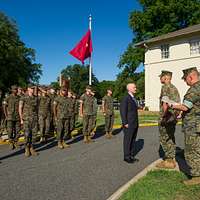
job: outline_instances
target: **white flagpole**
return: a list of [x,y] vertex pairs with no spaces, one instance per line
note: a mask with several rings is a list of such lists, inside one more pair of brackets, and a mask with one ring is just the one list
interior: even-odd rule
[[[89,59],[89,85],[92,85],[92,63],[91,60],[92,62],[91,56],[92,58],[92,54]],[[90,13],[89,18],[89,29],[91,32],[92,28],[92,17]]]
[[62,73],[60,73],[59,84],[61,88],[62,86]]

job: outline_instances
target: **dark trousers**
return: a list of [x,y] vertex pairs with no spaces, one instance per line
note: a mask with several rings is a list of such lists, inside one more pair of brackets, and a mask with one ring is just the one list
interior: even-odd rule
[[123,143],[124,157],[126,159],[131,159],[129,158],[134,157],[134,145],[136,138],[138,129],[137,125],[136,127],[132,126],[134,127],[129,126],[128,128],[124,128],[123,130],[124,134],[124,139]]

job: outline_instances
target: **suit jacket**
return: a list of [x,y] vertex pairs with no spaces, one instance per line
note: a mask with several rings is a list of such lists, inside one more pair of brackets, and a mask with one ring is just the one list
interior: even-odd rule
[[128,127],[137,127],[138,125],[138,109],[136,101],[132,96],[128,94],[129,95],[125,96],[121,102],[120,107],[120,112],[122,123],[123,126],[127,124],[130,126]]

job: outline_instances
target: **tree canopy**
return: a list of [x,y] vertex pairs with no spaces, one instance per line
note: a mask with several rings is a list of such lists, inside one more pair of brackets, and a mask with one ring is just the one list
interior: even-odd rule
[[31,48],[27,48],[24,43],[20,39],[18,33],[18,29],[16,23],[4,14],[5,13],[0,12],[0,89],[6,91],[11,85],[16,84],[21,86],[25,86],[26,84],[31,82],[36,83],[39,79],[42,73],[41,69],[41,65],[35,63],[35,50]]
[[[85,91],[85,87],[88,85],[89,75],[89,67],[88,65],[86,66],[78,64],[73,64],[75,65],[69,65],[64,69],[63,69],[61,73],[62,73],[63,77],[70,79],[70,89],[78,95],[80,96]],[[98,86],[99,81],[98,80],[92,72],[92,84],[94,89],[97,90],[97,84]],[[97,96],[99,96],[99,92],[97,91]]]
[[117,87],[122,89],[117,91],[119,93],[123,93],[124,87],[119,86],[123,82],[127,82],[127,79],[135,81],[139,88],[143,94],[138,94],[137,93],[138,97],[144,96],[144,75],[142,72],[139,76],[136,72],[139,65],[144,62],[144,49],[139,48],[135,47],[135,43],[154,37],[184,28],[193,25],[200,23],[200,0],[139,0],[141,6],[141,10],[137,10],[130,13],[129,20],[129,26],[134,33],[134,37],[121,57],[118,66],[122,71],[118,76]]

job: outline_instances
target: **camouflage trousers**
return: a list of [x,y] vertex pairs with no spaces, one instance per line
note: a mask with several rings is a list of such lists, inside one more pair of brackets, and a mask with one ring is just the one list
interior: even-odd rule
[[76,120],[75,118],[75,114],[71,117],[70,124],[70,131],[73,131],[75,127],[75,121],[76,123],[75,119]]
[[39,126],[41,137],[44,137],[49,133],[50,129],[50,117],[49,116],[45,117],[43,116],[39,116]]
[[7,131],[7,121],[4,116],[3,118],[2,116],[0,123],[0,135],[3,135],[4,132]]
[[191,127],[188,127],[183,129],[183,130],[185,137],[185,159],[190,168],[189,171],[189,175],[194,176],[200,176],[200,133],[196,133],[195,130],[195,126]]
[[20,122],[19,120],[15,121],[11,120],[7,120],[7,130],[9,141],[12,141],[17,142],[20,136]]
[[164,152],[164,159],[174,159],[175,157],[176,148],[175,139],[175,135],[176,123],[171,123],[167,125],[163,126],[160,125],[160,122],[159,124],[159,134],[160,144]]
[[93,129],[93,125],[94,121],[93,115],[84,115],[83,118],[83,130],[82,131],[84,136],[89,136]]
[[24,121],[23,126],[25,137],[25,146],[30,145],[35,142],[36,142],[36,140],[38,129],[38,118],[33,116],[32,118],[25,120]]
[[105,131],[107,132],[111,132],[113,128],[114,120],[114,114],[112,115],[105,115]]
[[93,132],[96,127],[97,115],[97,114],[93,115],[92,116],[92,130]]
[[71,133],[71,118],[73,117],[67,117],[69,118],[59,119],[57,121],[57,140],[60,141],[61,141]]

